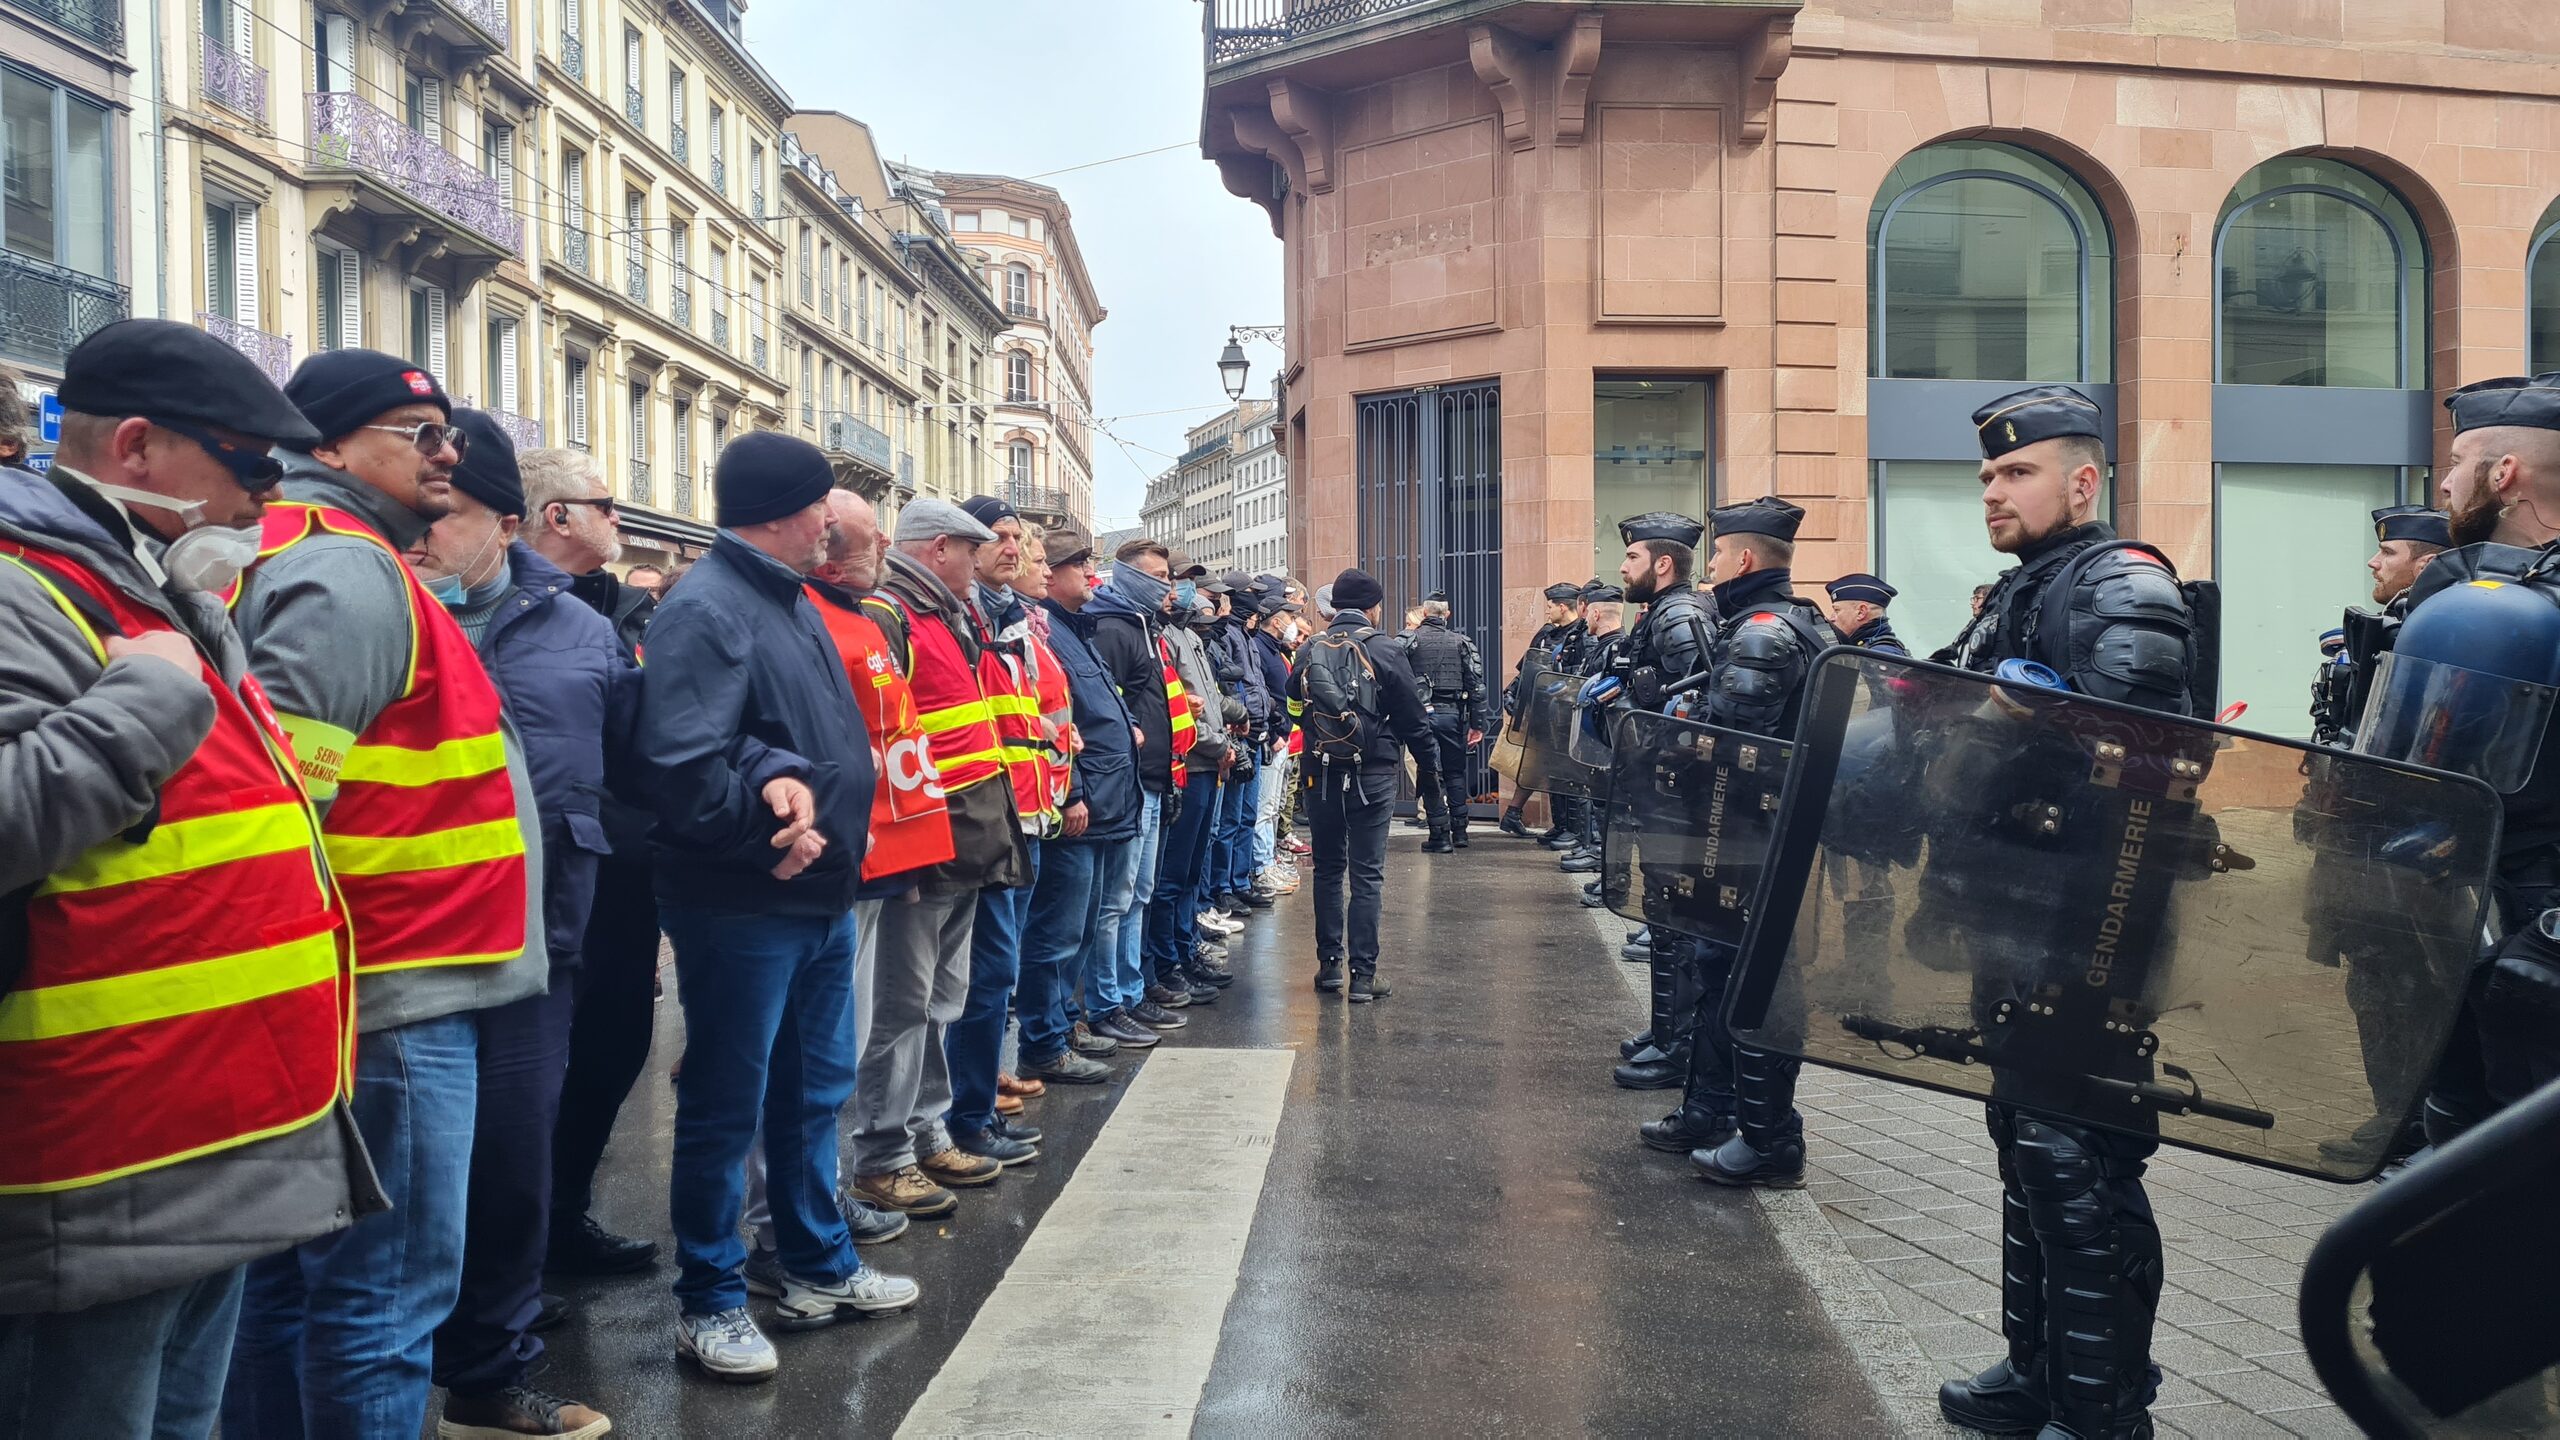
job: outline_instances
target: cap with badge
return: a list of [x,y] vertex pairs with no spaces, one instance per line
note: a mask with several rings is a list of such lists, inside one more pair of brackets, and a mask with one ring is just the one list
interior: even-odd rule
[[1718,508],[1711,512],[1713,531],[1717,536],[1748,534],[1758,534],[1791,544],[1806,513],[1801,507],[1774,496],[1761,496],[1746,502]]
[[970,497],[960,503],[960,508],[992,533],[997,525],[1006,520],[1014,520],[1019,525],[1019,513],[1014,506],[1000,497],[982,494]]
[[315,353],[299,364],[282,389],[317,432],[317,439],[294,448],[306,448],[345,437],[384,414],[412,405],[433,404],[450,419],[452,403],[434,376],[411,361],[373,350],[345,349]]
[[1656,511],[1625,519],[1620,522],[1619,529],[1624,545],[1647,541],[1675,543],[1695,549],[1705,533],[1705,526],[1695,519],[1678,513]]
[[1567,582],[1558,582],[1549,586],[1542,592],[1545,599],[1552,603],[1564,604],[1577,602],[1584,597],[1585,587]]
[[2484,428],[2513,426],[2560,430],[2560,370],[2528,377],[2510,376],[2479,381],[2456,389],[2443,403],[2451,413],[2456,433]]
[[514,443],[488,412],[466,407],[453,410],[451,422],[469,438],[460,463],[453,469],[454,486],[497,513],[523,518],[528,510]]
[[323,439],[308,418],[245,354],[193,325],[147,318],[118,321],[89,334],[67,357],[58,394],[65,411],[101,417],[167,419],[216,425],[250,438],[290,446],[317,444]]
[[2040,441],[2071,436],[2083,436],[2104,441],[2103,414],[2096,402],[2074,388],[2056,383],[2030,387],[1996,398],[1973,412],[1972,418],[1985,459],[1993,459]]
[[1876,576],[1860,573],[1854,573],[1836,578],[1826,585],[1826,593],[1834,602],[1861,602],[1882,606],[1887,604],[1899,593],[1895,588]]
[[2450,548],[2452,544],[2449,517],[2443,513],[2422,505],[2397,505],[2371,511],[2378,542],[2409,541],[2440,548]]

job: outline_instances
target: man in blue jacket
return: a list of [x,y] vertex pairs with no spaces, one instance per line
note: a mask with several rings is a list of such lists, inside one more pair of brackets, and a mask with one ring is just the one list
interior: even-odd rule
[[902,1310],[917,1302],[918,1286],[862,1265],[836,1201],[839,1109],[853,1090],[853,906],[876,781],[867,737],[845,671],[802,586],[826,553],[832,473],[816,446],[772,432],[751,432],[728,445],[715,464],[716,542],[651,620],[637,740],[656,817],[656,891],[676,961],[688,1043],[678,1086],[670,1196],[678,1261],[679,1349],[717,1379],[761,1382],[778,1369],[774,1350],[747,1313],[741,1220],[745,1161],[761,1115],[784,1278],[776,1323],[793,1330],[831,1324],[844,1313]]

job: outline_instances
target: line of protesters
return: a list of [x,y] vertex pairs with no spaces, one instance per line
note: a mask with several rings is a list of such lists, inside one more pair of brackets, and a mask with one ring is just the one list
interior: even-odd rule
[[[97,331],[65,365],[63,434],[51,474],[0,470],[0,1432],[414,1438],[440,1385],[444,1437],[600,1436],[606,1416],[530,1383],[556,1303],[542,1275],[649,1270],[659,1247],[599,1223],[593,1183],[622,1102],[647,1063],[664,933],[685,1018],[669,1185],[680,1351],[716,1378],[754,1382],[778,1369],[766,1334],[914,1306],[920,1291],[860,1255],[1039,1155],[1040,1131],[1018,1118],[1048,1083],[1098,1084],[1232,982],[1221,942],[1295,885],[1285,685],[1302,596],[1289,581],[1206,572],[1151,540],[1131,541],[1098,588],[1090,539],[1070,524],[1042,533],[998,498],[910,501],[888,534],[812,445],[772,432],[739,436],[715,462],[716,541],[664,597],[614,578],[620,540],[611,489],[581,451],[527,452],[411,362],[360,349],[312,356],[282,388],[200,329],[139,319]],[[1000,1068],[1009,1021],[1019,1020],[1018,1076]]]

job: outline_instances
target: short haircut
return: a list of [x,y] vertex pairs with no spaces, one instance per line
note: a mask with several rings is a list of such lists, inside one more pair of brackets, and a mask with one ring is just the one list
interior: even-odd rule
[[27,455],[32,435],[32,421],[22,388],[22,380],[18,370],[0,364],[0,461],[15,461]]
[[1115,561],[1124,563],[1133,561],[1141,556],[1152,555],[1170,561],[1170,548],[1151,537],[1139,536],[1122,543],[1115,552]]
[[1450,602],[1438,600],[1425,600],[1420,608],[1420,614],[1426,618],[1437,618],[1445,620],[1452,614]]
[[645,562],[630,566],[623,577],[627,583],[643,572],[663,578],[666,572],[663,568],[657,565]]
[[1695,550],[1690,546],[1669,540],[1645,540],[1636,542],[1645,548],[1650,558],[1656,560],[1667,558],[1672,561],[1673,569],[1672,581],[1675,585],[1689,582],[1695,571]]
[[2084,465],[2096,466],[2103,480],[2107,466],[2103,443],[2097,437],[2078,435],[2058,437],[2058,456],[2066,476]]
[[587,498],[591,486],[603,479],[602,467],[586,452],[564,447],[543,447],[520,452],[518,463],[528,514],[537,514],[550,504]]
[[1756,554],[1766,567],[1785,567],[1791,565],[1794,549],[1793,542],[1758,533],[1745,533],[1733,537],[1740,545]]

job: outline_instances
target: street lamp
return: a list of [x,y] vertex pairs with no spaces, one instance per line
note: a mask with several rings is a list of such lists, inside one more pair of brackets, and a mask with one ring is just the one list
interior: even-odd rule
[[1223,388],[1232,401],[1240,401],[1247,385],[1250,363],[1242,347],[1242,341],[1258,339],[1279,346],[1285,339],[1285,326],[1231,326],[1227,343],[1217,362]]

